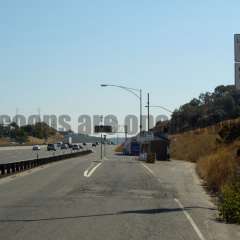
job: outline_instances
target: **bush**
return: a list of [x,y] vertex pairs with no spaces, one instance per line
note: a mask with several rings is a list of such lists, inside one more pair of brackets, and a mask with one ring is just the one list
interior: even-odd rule
[[225,125],[220,129],[219,134],[222,139],[225,143],[231,143],[233,142],[240,137],[240,123],[238,122],[232,122],[231,124],[227,124]]
[[234,151],[232,151],[232,149],[225,148],[223,147],[214,153],[208,155],[201,158],[197,161],[197,171],[201,178],[203,178],[207,184],[209,189],[210,190],[214,192],[219,192],[225,184],[229,182],[233,182],[236,166],[236,160],[234,156]]
[[236,223],[240,224],[240,185],[225,185],[222,190],[222,199],[219,205],[219,209],[221,218],[228,223]]
[[123,146],[124,145],[118,145],[115,149],[114,151],[117,152],[123,152],[124,151]]

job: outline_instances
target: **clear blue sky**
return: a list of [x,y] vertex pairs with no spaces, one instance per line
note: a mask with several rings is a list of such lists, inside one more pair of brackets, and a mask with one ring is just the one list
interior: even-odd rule
[[[138,103],[136,98],[118,89],[102,88],[98,87],[103,82],[115,84],[120,84],[143,89],[144,101],[146,101],[146,93],[150,92],[152,105],[163,105],[171,109],[175,108],[203,92],[213,90],[215,86],[222,84],[233,84],[234,80],[233,69],[233,34],[240,31],[240,4],[239,0],[231,1],[221,0],[199,1],[123,0],[119,1],[109,0],[94,0],[88,1],[74,0],[43,0],[39,1],[25,0],[0,1],[0,70],[1,92],[0,97],[1,113],[14,113],[17,107],[21,113],[30,114],[36,112],[39,106],[43,113],[66,113],[71,115],[88,114],[101,114],[112,113],[121,117],[129,113],[138,114]],[[159,110],[153,110],[152,114],[165,113]]]

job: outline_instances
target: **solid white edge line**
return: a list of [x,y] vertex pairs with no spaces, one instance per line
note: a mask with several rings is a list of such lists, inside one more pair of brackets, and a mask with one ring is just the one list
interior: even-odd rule
[[198,236],[200,240],[206,240],[200,230],[197,226],[196,224],[190,215],[185,209],[181,202],[177,199],[176,198],[174,199],[175,201],[179,206],[182,210],[184,214],[192,226]]
[[95,172],[98,167],[101,167],[99,166],[103,164],[101,163],[103,162],[99,163],[93,168],[92,168],[90,172],[88,171],[91,169],[87,169],[85,172],[84,170],[84,176],[87,177],[91,177],[91,175]]
[[155,176],[153,171],[147,166],[145,164],[141,163],[142,166],[146,169],[154,176]]

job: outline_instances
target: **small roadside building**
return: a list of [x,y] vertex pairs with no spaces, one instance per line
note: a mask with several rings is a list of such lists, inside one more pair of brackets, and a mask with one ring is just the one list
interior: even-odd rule
[[169,160],[170,158],[169,149],[170,145],[170,141],[167,136],[163,135],[155,135],[153,132],[153,138],[151,139],[142,140],[141,145],[141,151],[142,153],[146,153],[146,155],[151,157],[152,159],[154,154],[154,156],[155,160],[159,160],[157,161],[164,160]]
[[170,158],[169,147],[170,149],[170,141],[168,137],[168,129],[166,123],[161,122],[157,124],[154,128],[149,131],[143,131],[136,136],[131,138],[128,138],[124,144],[123,143],[124,154],[136,156],[140,156],[140,159],[144,159],[150,162],[154,162],[156,160],[169,160]]
[[170,141],[168,137],[168,128],[167,123],[163,122],[157,124],[157,126],[152,129],[148,132],[142,132],[141,137],[139,134],[138,136],[138,140],[141,144],[140,151],[141,149],[141,153],[146,154],[146,157],[148,161],[152,162],[155,160],[161,161],[162,160],[169,160],[170,158]]

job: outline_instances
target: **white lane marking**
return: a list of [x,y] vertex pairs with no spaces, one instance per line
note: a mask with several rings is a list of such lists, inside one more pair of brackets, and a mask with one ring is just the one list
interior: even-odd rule
[[101,163],[99,163],[94,167],[91,169],[91,165],[87,170],[84,171],[84,176],[90,178],[88,177],[92,177],[91,176],[96,170],[96,169],[102,165],[102,161]]
[[154,176],[155,176],[153,171],[147,166],[145,164],[141,163],[142,166],[146,169]]
[[198,236],[200,240],[206,240],[200,230],[197,226],[196,224],[190,215],[185,209],[181,202],[177,199],[176,198],[174,199],[175,201],[179,206],[182,210],[184,214],[192,226]]
[[88,169],[84,171],[84,177],[88,177]]

